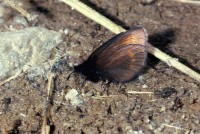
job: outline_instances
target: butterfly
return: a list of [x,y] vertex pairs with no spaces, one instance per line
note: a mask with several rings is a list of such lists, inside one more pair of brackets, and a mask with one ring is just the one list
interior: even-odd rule
[[121,33],[115,36],[102,45],[93,52],[85,62],[75,68],[75,71],[80,72],[85,75],[87,76],[87,78],[93,81],[97,81],[101,79],[108,79],[109,81],[122,82],[126,82],[131,80],[137,76],[141,71],[144,67],[146,63],[147,55],[146,46],[148,37],[147,32],[145,28],[141,26],[137,26],[139,27],[136,27]]

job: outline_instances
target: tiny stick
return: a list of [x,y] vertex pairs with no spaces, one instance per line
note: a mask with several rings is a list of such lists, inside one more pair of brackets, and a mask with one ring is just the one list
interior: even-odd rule
[[25,10],[19,6],[12,0],[4,0],[5,3],[9,5],[20,13],[30,21],[32,20],[31,15]]
[[186,3],[193,4],[200,5],[200,1],[196,0],[176,0],[177,2]]

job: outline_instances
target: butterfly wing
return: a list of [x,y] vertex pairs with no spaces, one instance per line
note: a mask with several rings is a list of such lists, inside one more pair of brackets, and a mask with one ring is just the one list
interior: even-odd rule
[[91,55],[89,59],[91,59],[94,61],[95,67],[101,74],[102,76],[111,80],[118,81],[127,81],[135,77],[141,70],[145,64],[147,52],[146,54],[147,31],[142,27],[138,27],[133,29],[132,29],[120,34],[109,41],[100,47]]

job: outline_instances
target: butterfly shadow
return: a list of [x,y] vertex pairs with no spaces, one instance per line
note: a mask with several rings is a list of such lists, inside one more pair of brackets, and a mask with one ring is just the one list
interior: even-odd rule
[[[169,45],[171,45],[174,41],[175,43],[176,37],[176,29],[170,28],[171,29],[167,29],[161,32],[150,35],[149,34],[148,41],[149,43],[155,47],[168,54],[172,54],[172,53],[169,49]],[[150,54],[148,54],[148,56],[147,65],[154,68],[159,62],[160,60],[154,56]]]
[[43,6],[38,2],[37,2],[34,0],[29,0],[30,5],[31,5],[33,10],[37,12],[41,13],[45,15],[49,18],[53,19],[54,17],[54,16],[50,9],[47,8]]
[[[171,29],[168,29],[162,32],[150,35],[149,37],[149,41],[148,42],[159,49],[172,57],[177,58],[178,58],[180,62],[189,67],[193,70],[199,73],[200,73],[200,70],[191,65],[187,60],[179,56],[173,52],[169,49],[169,45],[172,45],[176,40],[176,31],[177,33],[178,29],[169,28]],[[160,60],[154,56],[150,54],[148,56],[147,65],[153,68],[158,64]]]
[[83,75],[84,77],[85,75],[85,79],[86,79],[93,82],[99,82],[101,79],[99,75],[97,75],[99,74],[95,72],[96,70],[94,66],[93,67],[94,63],[89,60],[84,61],[82,64],[81,64],[77,66],[74,67],[74,71]]

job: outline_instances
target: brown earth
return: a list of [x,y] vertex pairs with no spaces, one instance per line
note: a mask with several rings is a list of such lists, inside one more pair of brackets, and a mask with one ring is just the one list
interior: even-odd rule
[[[63,58],[56,66],[56,77],[54,80],[54,89],[53,100],[51,110],[51,132],[56,134],[69,133],[129,133],[133,132],[154,133],[161,133],[165,134],[174,133],[200,133],[200,87],[198,82],[162,62],[148,54],[148,60],[147,65],[140,77],[128,83],[108,83],[101,81],[95,83],[84,79],[84,76],[74,73],[68,78],[69,74],[73,71],[73,65],[77,65],[81,63],[91,54],[93,50],[112,37],[114,34],[72,9],[68,6],[56,0],[51,0],[47,1],[43,0],[22,0],[22,7],[30,13],[34,13],[39,15],[36,21],[25,25],[15,24],[13,18],[20,14],[13,9],[7,6],[3,15],[4,23],[0,24],[1,31],[7,31],[10,25],[17,29],[34,26],[40,26],[57,31],[69,29],[69,33],[64,36],[64,42],[57,48],[64,52],[70,52],[67,57]],[[187,4],[171,1],[153,0],[149,4],[148,0],[137,0],[133,1],[127,0],[92,0],[86,2],[86,4],[120,25],[126,28],[142,25],[147,29],[149,36],[149,42],[180,61],[200,73],[200,5]],[[39,77],[30,80],[25,73],[16,79],[0,87],[0,133],[40,133],[43,119],[43,113],[46,97],[47,79]],[[70,102],[65,99],[65,94],[72,89],[76,89],[82,102],[79,106],[73,106]],[[156,94],[128,94],[127,91],[154,92]],[[166,125],[170,125],[179,128],[174,128]]]

